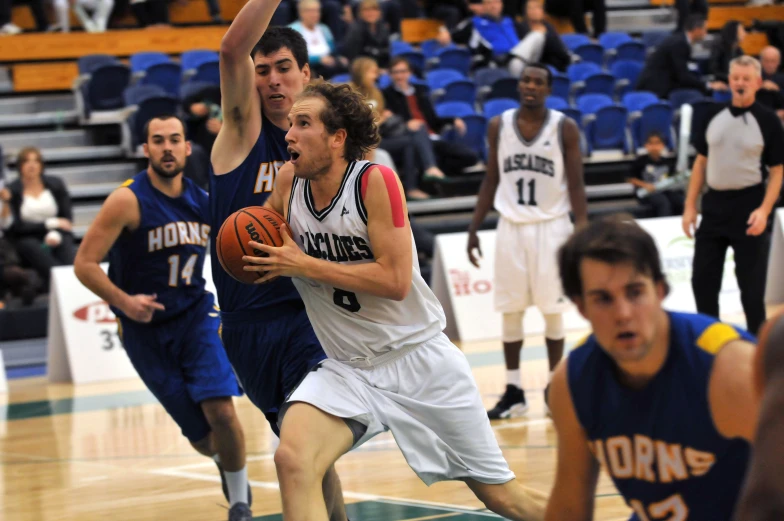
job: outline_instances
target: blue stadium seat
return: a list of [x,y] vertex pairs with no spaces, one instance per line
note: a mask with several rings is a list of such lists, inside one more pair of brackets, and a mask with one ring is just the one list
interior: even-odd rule
[[166,96],[167,94],[163,88],[157,85],[134,85],[126,88],[123,93],[123,98],[125,106],[137,105],[149,98],[153,97]]
[[461,117],[466,125],[466,134],[462,136],[457,135],[454,141],[462,144],[474,150],[484,162],[487,158],[486,136],[487,120],[485,116],[473,114]]
[[644,46],[647,52],[650,52],[669,36],[673,33],[671,31],[661,30],[655,30],[653,31],[647,31],[642,33],[641,39]]
[[204,82],[219,85],[220,83],[220,74],[219,61],[210,61],[200,64],[191,78],[190,81]]
[[427,72],[425,79],[431,90],[435,90],[444,89],[448,83],[466,78],[466,76],[456,70],[448,69],[436,69]]
[[616,79],[613,75],[603,72],[591,74],[584,79],[584,87],[581,89],[580,94],[605,94],[612,97],[615,92]]
[[593,43],[587,43],[579,46],[572,51],[581,58],[582,63],[587,62],[594,63],[600,66],[604,63],[604,49],[601,45]]
[[475,71],[473,76],[478,90],[478,98],[482,99],[490,92],[492,84],[496,81],[503,78],[512,78],[507,68],[483,67]]
[[413,46],[409,43],[401,40],[397,40],[390,43],[390,52],[391,56],[396,56],[400,54],[414,51]]
[[181,67],[186,74],[189,71],[194,71],[202,64],[208,62],[220,60],[217,52],[210,50],[189,50],[191,51],[186,51],[181,54],[180,61]]
[[467,77],[471,69],[472,59],[471,52],[466,49],[454,47],[456,48],[452,48],[442,49],[436,52],[436,57],[439,61],[435,67],[437,69],[452,69],[460,72]]
[[448,48],[456,48],[456,46],[452,44],[446,46],[442,46],[438,41],[434,39],[430,39],[425,41],[421,43],[420,47],[427,60],[429,60],[436,57],[437,51]]
[[670,150],[675,150],[673,135],[673,122],[674,112],[672,107],[668,102],[660,101],[659,102],[649,105],[642,109],[639,124],[632,127],[632,133],[635,149],[642,147],[646,137],[650,132],[655,131],[664,136],[665,143]]
[[695,101],[703,98],[703,94],[699,90],[684,88],[682,89],[675,89],[671,91],[668,97],[673,109],[678,110],[681,105]]
[[641,43],[636,41],[624,42],[616,48],[613,56],[613,60],[629,60],[633,61],[644,62],[646,58],[646,47]]
[[622,103],[630,113],[639,112],[646,107],[660,101],[654,93],[646,91],[635,91],[624,94],[622,98]]
[[722,103],[727,103],[731,101],[732,97],[732,93],[730,90],[720,91],[712,91],[712,99],[717,102]]
[[425,71],[426,65],[426,60],[425,55],[421,52],[412,49],[411,51],[402,52],[397,55],[403,57],[407,60],[416,73],[421,73]]
[[333,76],[329,81],[332,83],[336,84],[345,83],[350,83],[351,79],[351,78],[350,74],[340,74]]
[[472,105],[464,102],[447,102],[443,103],[435,104],[435,110],[438,116],[442,118],[462,118],[476,113]]
[[572,107],[568,107],[560,111],[572,119],[576,122],[579,128],[582,124],[582,113],[577,109]]
[[[141,85],[158,85],[164,88],[166,92],[175,97],[179,95],[182,73],[180,65],[175,63],[170,62],[168,63],[160,63],[150,66],[140,81]],[[202,81],[198,76],[198,70],[197,75],[192,78],[197,81]]]
[[600,66],[591,62],[581,62],[572,64],[568,67],[566,75],[570,82],[570,97],[573,97],[584,88],[584,81],[586,77],[592,74],[604,72]]
[[499,98],[497,99],[492,99],[485,102],[483,108],[483,113],[488,121],[492,118],[510,109],[519,108],[519,101],[511,99]]
[[565,110],[565,109],[569,108],[569,103],[564,99],[560,97],[553,96],[549,96],[545,102],[545,106],[550,109],[561,111]]
[[553,74],[552,95],[563,98],[568,100],[570,95],[570,88],[571,84],[569,78],[563,74],[559,73],[557,74]]
[[170,63],[171,59],[165,53],[159,52],[139,52],[130,56],[130,63],[132,74],[143,73],[152,66],[163,63]]
[[119,63],[116,58],[113,56],[102,54],[92,54],[78,58],[77,62],[80,75],[92,73],[99,66]]
[[622,32],[605,32],[600,35],[598,41],[601,46],[606,50],[612,50],[617,48],[621,44],[629,41],[633,41],[632,37],[628,33]]
[[220,89],[219,85],[215,85],[210,83],[194,81],[190,81],[182,84],[180,92],[180,99],[184,100],[189,97],[198,93],[199,95],[217,102],[220,100]]
[[84,99],[85,117],[89,117],[92,111],[99,111],[120,109],[124,106],[123,93],[130,82],[131,74],[130,69],[125,65],[117,63],[100,66],[91,72],[90,80],[82,86],[82,92]]
[[643,67],[643,63],[630,60],[615,60],[610,66],[610,72],[616,79],[616,93],[621,96],[633,90],[637,83],[638,79]]
[[494,82],[491,86],[490,92],[485,97],[485,99],[490,99],[505,98],[517,100],[520,96],[518,88],[519,82],[516,78],[502,78]]
[[564,44],[568,50],[572,51],[581,45],[591,43],[590,39],[586,34],[573,33],[569,34],[564,34],[560,35],[562,40]]
[[612,105],[599,108],[589,120],[585,128],[586,137],[589,153],[595,150],[622,150],[625,154],[631,151],[631,140],[627,132],[626,122],[627,120],[627,112],[624,107],[617,105]]
[[439,103],[454,101],[466,102],[472,104],[476,101],[477,89],[473,81],[466,79],[454,81],[446,85],[443,95],[438,100]]
[[384,74],[379,75],[377,82],[377,87],[382,90],[386,88],[390,85],[392,84],[392,80],[389,74],[384,73]]
[[602,108],[613,105],[612,97],[604,94],[586,94],[576,98],[575,107],[584,115],[594,114]]

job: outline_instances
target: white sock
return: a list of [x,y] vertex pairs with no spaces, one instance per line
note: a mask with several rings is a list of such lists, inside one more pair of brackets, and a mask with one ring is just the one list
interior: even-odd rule
[[229,496],[230,507],[238,503],[248,503],[248,488],[247,467],[243,467],[240,471],[232,472],[224,470]]
[[511,370],[507,369],[506,374],[507,372],[507,384],[512,385],[518,388],[522,389],[521,380],[520,369]]

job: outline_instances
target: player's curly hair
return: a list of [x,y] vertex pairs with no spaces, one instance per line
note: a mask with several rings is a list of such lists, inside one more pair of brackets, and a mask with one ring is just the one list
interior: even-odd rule
[[306,86],[299,99],[310,97],[321,97],[325,102],[325,107],[320,115],[320,119],[324,125],[327,132],[332,135],[342,128],[347,134],[343,158],[347,161],[355,161],[360,160],[372,149],[380,143],[380,136],[377,124],[377,115],[363,95],[355,91],[348,84],[332,84],[319,80],[315,80]]
[[575,232],[560,249],[558,253],[559,270],[562,284],[565,295],[573,300],[583,296],[583,286],[581,264],[583,259],[592,259],[612,265],[627,264],[631,265],[639,272],[652,278],[655,283],[662,282],[665,288],[665,294],[669,293],[669,286],[663,271],[659,253],[653,238],[635,222],[631,215],[619,214],[595,220],[583,228]]

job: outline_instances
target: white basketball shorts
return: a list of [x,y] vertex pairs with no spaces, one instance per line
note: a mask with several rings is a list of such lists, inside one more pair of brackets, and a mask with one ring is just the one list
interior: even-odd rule
[[544,314],[564,313],[571,306],[563,292],[558,268],[557,251],[573,232],[573,226],[568,215],[554,219],[527,224],[517,224],[502,217],[498,224],[496,238],[494,299],[495,309],[503,313],[521,312],[532,306],[536,306]]
[[310,372],[292,394],[287,403],[306,402],[333,416],[358,421],[368,428],[353,448],[358,447],[380,433],[391,431],[408,464],[427,486],[439,481],[470,478],[486,484],[503,484],[515,478],[500,450],[468,363],[463,353],[442,333],[398,359],[377,366],[358,369],[332,359],[324,360],[317,369]]

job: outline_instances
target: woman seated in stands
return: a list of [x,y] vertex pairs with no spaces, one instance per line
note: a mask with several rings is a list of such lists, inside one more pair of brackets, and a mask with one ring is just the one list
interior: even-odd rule
[[60,178],[44,175],[44,165],[40,151],[32,146],[21,150],[16,161],[20,177],[9,185],[11,214],[12,221],[6,235],[14,244],[23,263],[33,268],[44,282],[44,288],[48,289],[50,271],[53,266],[72,265],[76,250],[72,230],[72,203],[64,183]]
[[345,57],[337,55],[337,47],[332,33],[328,27],[320,22],[321,12],[321,5],[319,0],[300,0],[298,4],[299,20],[289,26],[301,34],[306,41],[311,69],[323,78],[328,79],[335,75],[348,72],[348,61]]
[[422,127],[412,130],[403,118],[386,109],[384,96],[376,85],[379,75],[378,65],[372,58],[363,57],[353,60],[351,71],[351,84],[354,89],[363,94],[380,116],[379,129],[382,139],[379,147],[388,151],[402,170],[398,172],[409,199],[425,199],[430,196],[419,188],[419,171],[423,172],[426,179],[438,181],[444,179],[445,175],[437,166],[433,147],[426,128]]
[[709,69],[708,73],[713,75],[716,82],[722,82],[714,86],[719,90],[728,90],[728,85],[729,63],[733,59],[744,54],[741,45],[747,34],[742,24],[737,21],[728,21],[724,25],[715,39],[711,49]]

